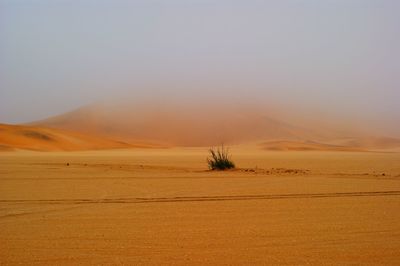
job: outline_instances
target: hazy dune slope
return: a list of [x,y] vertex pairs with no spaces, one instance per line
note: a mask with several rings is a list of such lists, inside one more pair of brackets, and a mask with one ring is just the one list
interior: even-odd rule
[[315,142],[309,141],[268,141],[260,144],[261,148],[265,150],[288,151],[365,151],[360,147],[352,146],[348,146],[334,145]]
[[133,139],[137,139],[171,145],[184,146],[207,146],[221,143],[234,144],[275,138],[296,140],[317,139],[321,136],[312,130],[291,125],[269,117],[253,110],[230,107],[221,107],[210,105],[199,107],[189,107],[166,105],[151,106],[147,105],[128,106],[104,105],[90,105],[68,113],[32,123],[36,125],[71,130],[103,136],[128,142]]
[[123,148],[132,147],[132,146],[125,143],[88,135],[67,131],[46,128],[34,126],[23,126],[0,124],[0,150],[7,150],[22,149],[42,151],[67,151],[82,150],[105,149]]
[[[295,146],[302,150],[339,150],[384,149],[400,147],[400,139],[372,136],[366,132],[355,132],[350,129],[341,128],[335,130],[334,126],[329,129],[322,127],[318,124],[297,123],[293,125],[276,118],[272,118],[269,113],[261,108],[235,105],[212,103],[187,105],[144,101],[133,104],[92,104],[64,114],[33,122],[29,125],[42,126],[73,131],[131,143],[141,142],[146,143],[156,143],[163,146],[211,146],[223,143],[228,144],[255,143],[260,142],[281,140],[298,142]],[[283,149],[289,150],[296,149],[292,144]],[[310,147],[299,147],[298,143],[306,143]],[[311,141],[322,145],[319,145],[310,145]],[[283,148],[281,143],[278,149]]]

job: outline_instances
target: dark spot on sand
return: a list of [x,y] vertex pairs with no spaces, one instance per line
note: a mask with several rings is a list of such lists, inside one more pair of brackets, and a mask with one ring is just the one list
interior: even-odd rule
[[22,131],[21,134],[27,137],[33,138],[46,141],[53,141],[54,139],[50,136],[46,134],[40,132],[28,130],[24,130],[26,131]]

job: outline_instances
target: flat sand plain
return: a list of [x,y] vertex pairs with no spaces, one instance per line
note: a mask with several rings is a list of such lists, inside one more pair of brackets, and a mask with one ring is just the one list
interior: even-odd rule
[[235,171],[215,172],[208,171],[206,166],[207,148],[176,148],[83,152],[35,152],[21,151],[0,153],[0,265],[246,265],[400,265],[400,154],[369,152],[276,152],[239,148],[232,148],[233,158],[240,169]]

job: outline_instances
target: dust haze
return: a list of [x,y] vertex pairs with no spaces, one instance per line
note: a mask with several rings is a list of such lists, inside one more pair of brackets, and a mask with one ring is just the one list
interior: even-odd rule
[[400,78],[400,1],[384,0],[286,1],[188,0],[87,0],[83,1],[53,0],[0,0],[0,265],[360,265],[400,265]]
[[26,2],[1,1],[0,46],[0,73],[1,77],[0,100],[0,121],[7,123],[27,123],[67,112],[97,102],[114,102],[117,98],[132,99],[132,105],[141,102],[151,107],[154,103],[162,101],[191,105],[196,104],[205,106],[214,101],[220,101],[224,104],[279,110],[291,124],[295,115],[339,126],[344,124],[371,130],[375,134],[396,137],[400,136],[399,82],[399,19],[396,12],[400,7],[396,1],[332,1],[325,3],[302,1],[278,2],[200,1],[191,3],[172,1],[167,4],[160,1],[141,2],[115,1],[56,2],[44,0],[36,3]]

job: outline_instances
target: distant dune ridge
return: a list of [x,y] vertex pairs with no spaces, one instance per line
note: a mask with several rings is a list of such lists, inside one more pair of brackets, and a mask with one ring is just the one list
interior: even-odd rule
[[321,143],[310,141],[269,141],[260,144],[261,148],[266,150],[287,151],[366,151],[362,147],[348,146],[336,145]]
[[20,149],[42,151],[74,151],[85,150],[110,149],[140,147],[146,147],[146,145],[136,144],[128,144],[120,141],[116,141],[91,135],[87,135],[79,133],[63,130],[32,126],[24,126],[0,124],[0,151],[6,151]]
[[142,140],[174,146],[208,146],[223,143],[236,144],[261,140],[281,138],[286,139],[320,139],[320,135],[312,130],[291,125],[256,112],[250,109],[237,109],[233,106],[229,107],[208,106],[198,107],[159,105],[154,107],[136,106],[114,106],[92,105],[58,116],[32,123],[33,125],[72,130],[125,141]]
[[365,135],[355,135],[344,131],[324,130],[317,125],[304,127],[290,124],[270,117],[258,109],[254,108],[245,108],[232,105],[220,105],[216,104],[188,106],[173,104],[152,103],[154,104],[95,104],[86,106],[70,112],[43,120],[33,122],[23,126],[5,125],[0,125],[0,150],[22,149],[52,151],[57,150],[81,150],[144,147],[201,146],[211,146],[223,143],[228,144],[259,143],[258,148],[266,150],[305,150],[360,151],[371,149],[387,149],[400,147],[400,140],[394,138],[372,137]]

